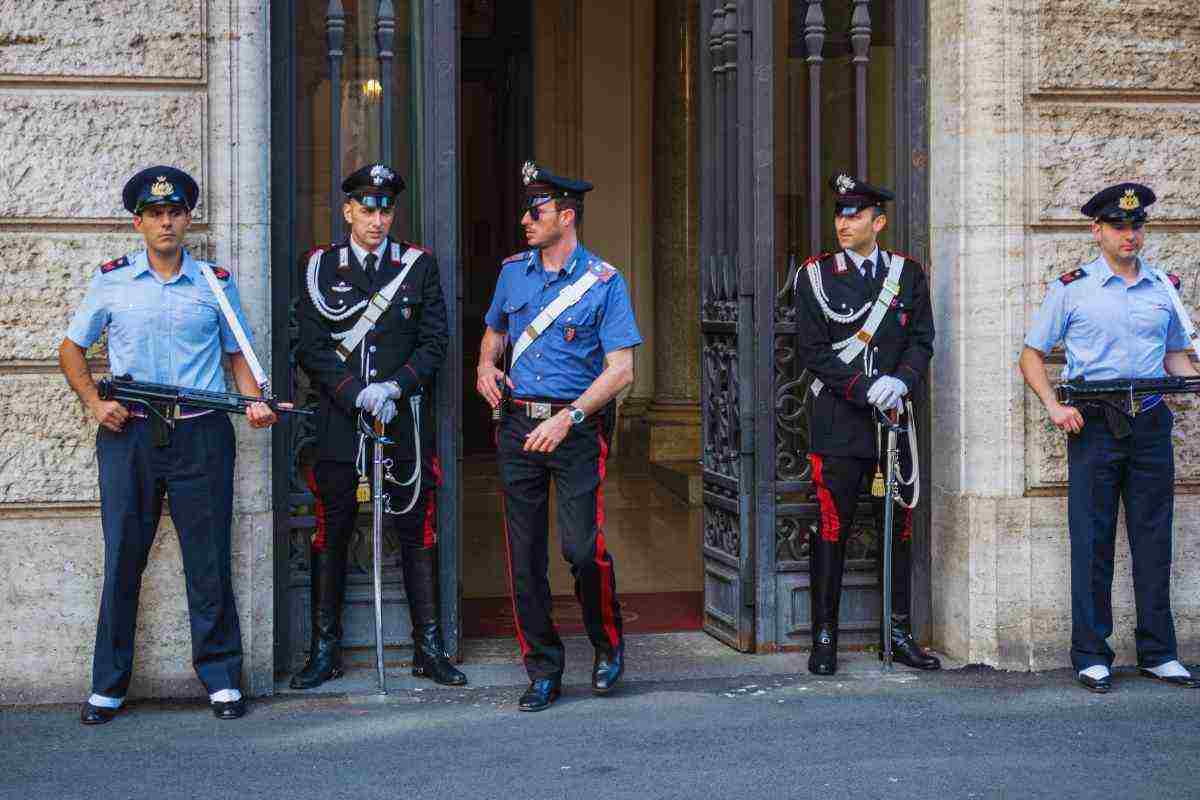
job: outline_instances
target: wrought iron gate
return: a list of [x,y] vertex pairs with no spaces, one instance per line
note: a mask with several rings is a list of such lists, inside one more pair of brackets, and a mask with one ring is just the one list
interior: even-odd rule
[[[301,178],[309,181],[307,200],[317,203],[312,184],[327,176],[330,240],[342,237],[342,161],[345,148],[354,148],[359,159],[409,163],[408,153],[393,153],[394,121],[400,111],[411,115],[411,170],[404,176],[413,201],[408,231],[398,224],[393,236],[418,239],[438,257],[451,332],[460,329],[461,300],[458,247],[457,133],[458,96],[457,1],[409,0],[410,47],[401,54],[411,58],[412,105],[399,110],[394,103],[408,99],[393,82],[398,44],[396,6],[392,0],[361,0],[349,3],[362,39],[363,25],[370,25],[374,64],[368,78],[350,76],[356,90],[378,105],[378,139],[370,152],[363,152],[362,142],[376,140],[376,131],[355,130],[356,142],[343,141],[343,99],[351,87],[343,77],[348,8],[339,0],[285,0],[272,4],[272,251],[273,383],[279,395],[313,407],[319,400],[295,362],[297,299],[304,286],[302,252],[318,243],[310,227],[300,226]],[[275,520],[275,670],[293,670],[306,654],[310,635],[309,543],[315,524],[313,496],[305,478],[306,449],[316,440],[311,418],[286,417],[273,432],[273,505]],[[444,479],[437,497],[442,625],[448,652],[459,650],[459,440],[461,339],[453,335],[436,390],[437,445]],[[360,517],[349,551],[343,644],[350,647],[374,644],[371,577],[370,509]],[[327,104],[328,138],[324,163],[306,174],[301,159],[299,105],[316,103],[300,80],[314,42],[301,40],[302,32],[319,28],[323,36],[325,72],[311,83],[329,86]],[[384,636],[387,645],[410,645],[410,626],[397,547],[384,546]]]
[[[700,50],[701,275],[704,629],[737,649],[765,651],[807,643],[809,633],[808,546],[818,518],[807,458],[806,394],[810,380],[796,360],[796,329],[790,294],[792,272],[807,255],[821,252],[823,234],[832,228],[825,204],[822,128],[822,64],[831,54],[845,59],[852,74],[853,151],[846,165],[868,176],[868,69],[871,63],[872,15],[885,16],[894,40],[894,118],[870,120],[879,129],[891,125],[895,141],[894,174],[898,197],[891,242],[924,262],[927,256],[926,4],[819,0],[701,0],[701,18],[713,21],[706,47]],[[875,560],[879,504],[864,496],[849,547],[842,608],[844,641],[872,639],[880,611]],[[775,140],[778,132],[803,140],[806,177],[803,219],[791,220],[776,164],[791,142]],[[808,100],[804,128],[792,133],[778,124],[779,99],[788,88],[787,58],[804,60]],[[914,621],[919,630],[928,617],[928,508],[917,513],[914,558]],[[842,22],[831,34],[826,15]]]

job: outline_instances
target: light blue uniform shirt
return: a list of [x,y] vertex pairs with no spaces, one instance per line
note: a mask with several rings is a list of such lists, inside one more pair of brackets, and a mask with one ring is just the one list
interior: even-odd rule
[[[128,257],[129,263],[105,273],[98,270],[68,328],[67,338],[84,348],[90,347],[107,327],[109,361],[113,375],[131,375],[134,380],[216,391],[226,391],[221,354],[240,352],[236,339],[196,261],[185,248],[180,271],[171,281],[163,282],[150,267],[146,250]],[[221,282],[229,302],[248,337],[249,333],[236,286],[231,276]]]
[[[575,401],[604,370],[604,355],[615,350],[636,346],[642,342],[624,280],[618,271],[609,278],[596,282],[577,303],[566,308],[558,317],[525,351],[511,370],[514,396]],[[514,342],[536,316],[565,289],[602,261],[579,244],[559,272],[548,272],[541,266],[540,251],[534,250],[506,262],[501,272],[492,302],[485,318],[486,324],[498,333],[511,332]]]
[[1189,345],[1182,325],[1175,311],[1168,289],[1139,258],[1139,278],[1130,286],[1112,271],[1102,256],[1082,268],[1084,275],[1065,284],[1060,280],[1054,280],[1025,341],[1026,345],[1045,354],[1062,341],[1067,361],[1064,379],[1105,380],[1128,378],[1155,378],[1165,376],[1164,359],[1168,351],[1186,350]]

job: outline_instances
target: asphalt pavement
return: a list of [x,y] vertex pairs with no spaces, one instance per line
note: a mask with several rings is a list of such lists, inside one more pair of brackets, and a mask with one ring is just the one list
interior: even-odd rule
[[317,694],[285,694],[254,701],[247,717],[230,723],[214,719],[203,702],[135,702],[109,725],[85,728],[78,723],[78,705],[0,709],[0,799],[47,800],[54,798],[502,798],[998,798],[1200,798],[1200,691],[1173,688],[1118,669],[1111,695],[1092,695],[1075,684],[1069,671],[1010,673],[957,665],[936,674],[899,669],[882,676],[873,654],[849,654],[839,675],[820,679],[803,671],[803,654],[730,658],[737,672],[682,663],[679,669],[639,669],[638,650],[648,667],[658,664],[649,647],[668,660],[673,647],[697,642],[666,636],[639,640],[627,679],[617,694],[597,699],[587,690],[581,643],[570,644],[575,663],[563,699],[543,713],[517,712],[518,687],[467,661],[476,686],[453,690],[398,678],[386,698],[373,694],[373,672],[361,669]]

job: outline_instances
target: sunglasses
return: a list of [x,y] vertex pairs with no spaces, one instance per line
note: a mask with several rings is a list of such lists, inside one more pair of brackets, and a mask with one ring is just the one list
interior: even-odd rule
[[556,198],[552,196],[540,196],[531,198],[525,210],[529,215],[532,221],[538,221],[543,213],[558,213],[563,209],[544,209],[543,206]]
[[377,209],[387,210],[393,208],[396,200],[392,197],[384,195],[365,195],[353,198],[363,206],[370,209]]

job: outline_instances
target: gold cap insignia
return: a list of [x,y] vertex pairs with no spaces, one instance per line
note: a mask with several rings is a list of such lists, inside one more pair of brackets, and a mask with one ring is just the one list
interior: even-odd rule
[[1132,211],[1141,207],[1141,202],[1133,189],[1126,189],[1124,194],[1118,202],[1119,207],[1124,211]]
[[159,176],[151,187],[150,194],[155,197],[164,197],[174,194],[175,190],[173,184],[169,182],[165,176]]
[[841,174],[837,176],[835,184],[839,194],[844,194],[853,190],[856,185],[855,181],[849,176],[845,174]]

